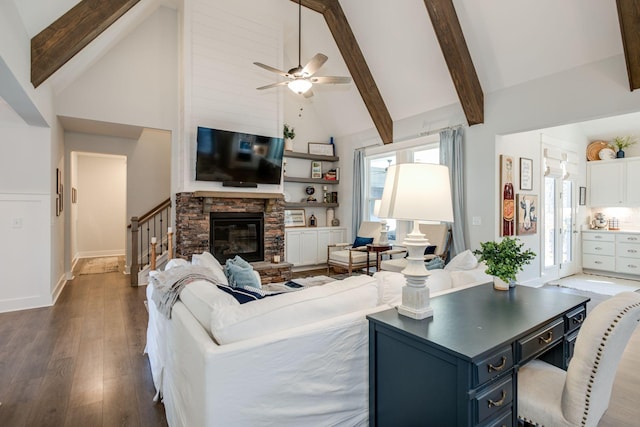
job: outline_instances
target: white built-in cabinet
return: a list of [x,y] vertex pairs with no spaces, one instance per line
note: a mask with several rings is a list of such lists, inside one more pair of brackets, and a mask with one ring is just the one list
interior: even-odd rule
[[285,230],[285,261],[291,263],[294,267],[299,266],[323,264],[327,262],[327,248],[330,244],[343,243],[346,237],[346,228],[342,227],[309,227],[307,228],[293,228]]
[[633,158],[592,161],[587,163],[587,183],[589,191],[588,205],[594,207],[615,207],[624,206],[629,207],[640,206],[640,185],[637,185],[640,179],[640,157],[631,157]]
[[640,232],[620,232],[589,230],[589,231],[584,230],[582,239],[583,251],[583,268],[586,270],[594,270],[618,273],[625,276],[630,275],[636,276],[640,275]]

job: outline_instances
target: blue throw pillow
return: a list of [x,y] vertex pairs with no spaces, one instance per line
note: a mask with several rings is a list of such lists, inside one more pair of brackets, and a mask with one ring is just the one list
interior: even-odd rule
[[253,268],[251,266],[247,267],[242,267],[229,262],[227,262],[225,268],[225,274],[231,287],[253,287],[261,290],[261,283],[253,272]]
[[435,251],[437,247],[436,245],[430,245],[428,246],[427,246],[424,252],[424,256],[425,255],[435,254]]
[[444,261],[439,257],[437,257],[427,262],[425,262],[425,266],[427,270],[439,269],[443,269],[444,267]]
[[372,244],[374,239],[372,238],[368,238],[357,236],[353,244],[353,247],[358,247],[365,246],[368,244]]
[[264,297],[261,293],[253,291],[249,289],[241,288],[234,288],[229,286],[223,285],[217,285],[218,288],[227,293],[233,296],[240,304],[261,299]]
[[238,255],[237,255],[233,258],[231,258],[227,259],[225,265],[228,265],[229,263],[245,268],[252,268],[251,264],[249,263]]

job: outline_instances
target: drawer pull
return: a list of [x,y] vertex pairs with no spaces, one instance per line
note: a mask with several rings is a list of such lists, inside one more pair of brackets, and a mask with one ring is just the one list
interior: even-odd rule
[[538,338],[540,344],[541,343],[547,344],[551,342],[553,338],[553,331],[549,331],[547,334],[547,338],[541,337]]
[[631,253],[637,253],[637,250],[633,249],[630,249],[626,252]]
[[603,237],[601,236],[597,235],[593,237],[596,239],[600,239]]
[[580,313],[579,315],[571,319],[574,324],[580,324],[584,321],[585,317],[584,313]]
[[632,241],[636,241],[639,239],[635,237],[628,237],[627,240]]
[[501,357],[501,362],[499,365],[495,366],[492,364],[488,364],[488,370],[489,372],[496,371],[501,371],[506,365],[507,358],[504,356]]
[[602,264],[602,261],[596,261],[593,263],[598,264]]
[[494,407],[498,407],[503,405],[506,397],[506,393],[503,389],[501,392],[501,396],[500,400],[494,402],[493,400],[489,399],[488,402],[488,406],[489,408]]
[[595,247],[595,250],[603,250],[603,248],[599,247]]
[[637,268],[637,266],[632,264],[629,264],[628,267],[631,268]]

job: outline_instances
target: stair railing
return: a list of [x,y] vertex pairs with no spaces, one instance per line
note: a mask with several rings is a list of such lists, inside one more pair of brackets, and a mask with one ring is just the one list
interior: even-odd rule
[[173,252],[171,222],[171,199],[169,198],[139,217],[132,217],[130,226],[131,232],[131,265],[130,269],[131,281],[132,286],[138,286],[138,274],[146,265],[153,265],[155,268],[156,257],[162,255],[165,251],[169,251],[168,258],[172,258]]

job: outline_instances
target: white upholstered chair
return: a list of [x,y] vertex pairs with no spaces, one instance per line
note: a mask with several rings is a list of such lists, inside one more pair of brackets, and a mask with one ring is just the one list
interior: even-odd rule
[[633,292],[623,292],[597,305],[587,317],[578,334],[573,357],[566,372],[556,367],[538,360],[531,361],[518,371],[518,420],[537,426],[596,426],[609,405],[610,398],[617,367],[627,343],[640,321],[640,294]]
[[[424,255],[425,262],[438,257],[445,261],[448,253],[451,237],[451,233],[447,224],[419,224],[420,231],[424,234],[429,241],[429,245],[436,246],[434,253]],[[401,250],[394,249],[382,253],[390,256],[390,259],[383,260],[380,265],[380,270],[401,272],[407,266],[407,261],[405,257],[407,251]]]
[[[345,269],[351,274],[354,269],[361,269],[376,265],[376,253],[369,254],[369,265],[367,265],[367,255],[366,246],[354,247],[352,243],[338,243],[327,246],[327,268],[328,272],[331,267]],[[373,238],[373,243],[378,243],[381,230],[381,223],[376,221],[363,221],[360,226],[357,233],[357,237],[368,238]]]

